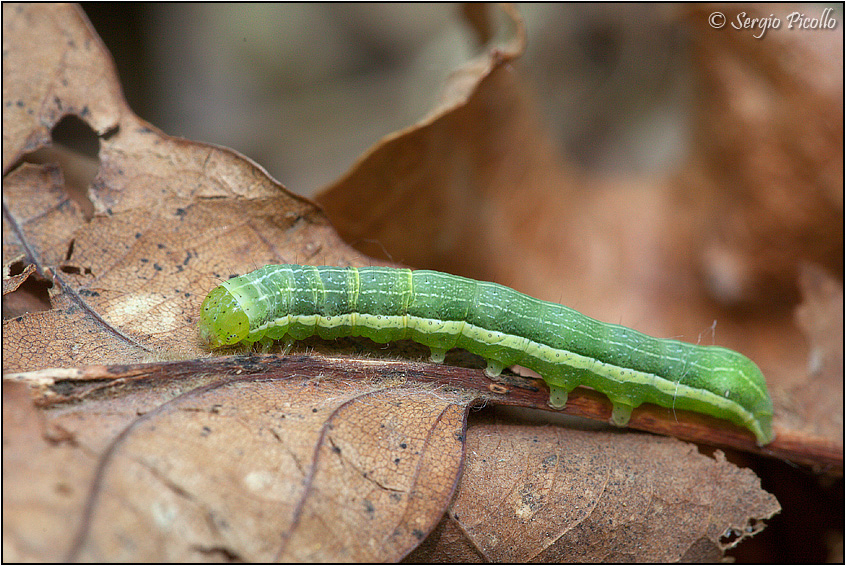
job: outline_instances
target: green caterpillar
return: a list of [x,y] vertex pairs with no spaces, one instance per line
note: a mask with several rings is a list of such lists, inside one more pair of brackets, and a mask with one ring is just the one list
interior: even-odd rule
[[689,410],[725,419],[753,431],[759,445],[771,443],[773,406],[762,373],[752,361],[737,352],[717,346],[699,346],[674,340],[653,338],[626,327],[597,321],[565,306],[536,299],[504,286],[432,271],[378,267],[348,268],[324,266],[268,265],[249,274],[231,279],[211,291],[202,304],[199,326],[202,339],[211,348],[237,344],[269,343],[287,337],[297,341],[316,334],[327,341],[342,336],[362,336],[381,343],[407,338],[430,347],[432,361],[440,363],[450,348],[463,348],[486,359],[488,376],[498,376],[504,367],[518,364],[539,373],[550,388],[550,406],[563,408],[569,392],[583,384],[606,394],[613,404],[612,423],[625,427],[633,409],[646,402],[669,408]]

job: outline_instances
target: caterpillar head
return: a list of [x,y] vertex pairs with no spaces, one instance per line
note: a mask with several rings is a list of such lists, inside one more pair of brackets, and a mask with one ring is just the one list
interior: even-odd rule
[[199,325],[200,337],[203,344],[212,349],[228,345],[233,345],[245,339],[249,333],[249,321],[241,306],[228,289],[221,285],[211,291],[204,301],[201,307],[201,313]]

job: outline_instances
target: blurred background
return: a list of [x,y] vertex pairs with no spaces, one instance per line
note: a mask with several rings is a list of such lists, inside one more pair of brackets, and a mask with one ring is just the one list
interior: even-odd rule
[[[231,147],[257,161],[289,189],[308,196],[334,181],[383,136],[415,123],[431,109],[450,73],[481,51],[482,46],[465,19],[461,4],[250,4],[94,3],[82,5],[115,59],[128,102],[137,114],[170,134]],[[613,174],[646,173],[670,169],[685,157],[690,105],[687,37],[675,5],[519,4],[528,32],[528,50],[516,65],[532,87],[549,131],[568,159],[589,169]]]
[[[677,259],[695,266],[711,297],[726,305],[795,305],[799,299],[796,270],[803,261],[818,264],[842,281],[843,257],[842,25],[831,30],[771,30],[760,40],[754,30],[730,30],[736,15],[785,17],[792,9],[817,17],[829,8],[835,21],[843,22],[843,4],[735,5],[723,7],[730,24],[722,30],[706,24],[712,6],[693,4],[517,4],[526,26],[529,48],[512,66],[540,123],[538,138],[548,137],[569,174],[550,184],[553,191],[598,192],[597,187],[626,190],[639,183],[671,197],[646,209],[664,207],[659,214],[672,219],[671,234],[691,226],[689,239],[678,238]],[[362,155],[386,138],[416,124],[435,107],[455,71],[492,47],[483,30],[481,4],[269,4],[93,3],[82,6],[115,59],[128,102],[137,114],[169,134],[232,148],[253,159],[291,191],[310,197],[341,179]],[[393,249],[389,258],[464,274],[453,265],[426,265],[409,252]],[[324,204],[331,221],[349,242],[362,238],[345,232],[339,218]]]

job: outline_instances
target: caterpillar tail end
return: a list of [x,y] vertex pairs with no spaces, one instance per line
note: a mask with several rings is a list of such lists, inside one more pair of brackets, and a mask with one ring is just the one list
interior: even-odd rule
[[775,437],[771,423],[772,417],[768,415],[763,418],[761,418],[752,425],[748,426],[756,436],[756,442],[759,447],[762,447],[772,442]]

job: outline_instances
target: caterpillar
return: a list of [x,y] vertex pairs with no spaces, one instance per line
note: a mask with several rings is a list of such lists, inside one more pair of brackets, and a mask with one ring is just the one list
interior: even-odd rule
[[297,265],[268,265],[248,274],[230,279],[211,291],[202,304],[199,325],[201,340],[211,349],[238,344],[269,344],[279,339],[301,340],[315,334],[326,340],[347,336],[362,336],[381,343],[409,338],[430,348],[432,361],[442,363],[449,348],[463,348],[487,360],[486,375],[496,377],[506,366],[519,365],[537,372],[550,387],[550,407],[564,408],[569,392],[583,384],[605,394],[613,404],[611,423],[625,427],[633,409],[644,403],[697,412],[728,420],[753,432],[760,446],[771,442],[773,406],[761,371],[750,359],[737,352],[718,346],[701,346],[670,339],[654,338],[624,326],[600,322],[565,306],[533,298],[508,287],[434,271],[371,267],[364,268]]

